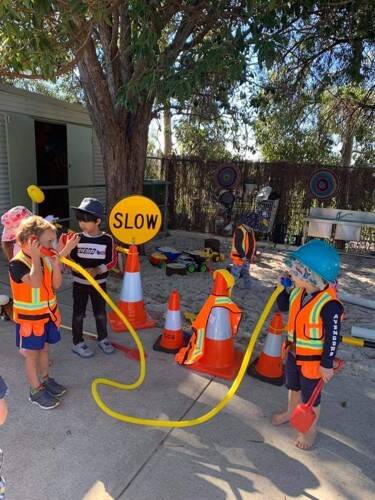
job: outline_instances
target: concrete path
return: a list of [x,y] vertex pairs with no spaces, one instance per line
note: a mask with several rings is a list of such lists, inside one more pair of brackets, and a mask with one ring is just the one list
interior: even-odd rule
[[[10,387],[8,420],[0,430],[0,445],[6,455],[2,472],[7,481],[7,500],[100,500],[104,499],[151,500],[269,499],[301,498],[316,499],[370,499],[375,497],[375,382],[364,384],[361,379],[341,374],[332,381],[325,392],[319,437],[315,449],[304,453],[293,446],[293,431],[287,426],[276,430],[270,423],[271,414],[285,405],[287,391],[246,377],[238,393],[227,408],[211,422],[197,427],[178,430],[158,429],[128,425],[111,419],[96,406],[90,394],[91,381],[99,375],[129,383],[137,376],[138,363],[125,357],[119,351],[110,357],[98,352],[93,359],[83,360],[72,354],[70,333],[64,330],[62,342],[51,349],[53,362],[52,374],[69,389],[59,409],[46,412],[29,403],[22,358],[16,351],[13,325],[9,322],[0,322],[0,372]],[[140,332],[147,354],[147,378],[142,387],[134,392],[129,392],[103,388],[101,392],[107,404],[121,412],[146,417],[180,419],[197,416],[205,412],[224,396],[228,384],[199,375],[175,365],[171,356],[153,351],[152,345],[161,330],[155,329]],[[68,281],[59,296],[64,322],[69,325],[71,320],[71,299],[70,286]],[[6,267],[4,261],[0,270],[1,294],[7,291]],[[111,337],[129,347],[134,347],[127,333]],[[93,319],[88,316],[85,328],[95,332]]]

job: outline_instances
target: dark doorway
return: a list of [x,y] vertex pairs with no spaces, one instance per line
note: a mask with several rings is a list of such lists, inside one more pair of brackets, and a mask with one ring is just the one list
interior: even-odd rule
[[[44,122],[35,121],[36,165],[37,163],[37,182],[39,186],[58,186],[68,185],[67,137],[66,125],[62,125]],[[51,215],[60,218],[69,218],[69,196],[68,189],[45,190],[45,201],[39,207],[39,214],[42,216]]]

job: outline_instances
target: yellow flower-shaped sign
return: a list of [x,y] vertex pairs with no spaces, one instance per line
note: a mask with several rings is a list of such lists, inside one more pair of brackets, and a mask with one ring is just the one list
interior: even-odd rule
[[112,209],[109,218],[109,227],[114,237],[123,243],[128,244],[134,244],[139,245],[145,243],[155,237],[161,228],[162,220],[162,215],[160,210],[154,201],[146,197],[138,195],[133,195],[120,200]]
[[42,203],[45,199],[45,196],[43,192],[38,186],[34,185],[29,185],[27,189],[27,192],[29,196],[33,202],[38,204]]

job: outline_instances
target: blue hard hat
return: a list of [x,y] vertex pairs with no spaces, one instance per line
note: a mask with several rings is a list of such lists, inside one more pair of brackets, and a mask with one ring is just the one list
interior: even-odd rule
[[337,279],[340,269],[340,258],[336,250],[330,244],[318,239],[314,239],[302,246],[292,253],[291,258],[297,260],[328,282],[333,282]]

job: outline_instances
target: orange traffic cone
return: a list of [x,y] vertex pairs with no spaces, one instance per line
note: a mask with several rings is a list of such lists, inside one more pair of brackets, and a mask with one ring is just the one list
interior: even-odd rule
[[[187,368],[229,380],[233,380],[238,373],[244,354],[234,349],[234,338],[232,333],[231,312],[227,307],[220,307],[219,302],[225,303],[229,300],[230,290],[227,282],[221,273],[216,273],[214,284],[211,294],[216,297],[216,305],[210,309],[206,326],[203,354],[199,359],[191,364],[184,364]],[[176,358],[179,363],[180,361]]]
[[[145,308],[142,289],[140,270],[140,265],[138,253],[136,245],[131,245],[126,261],[125,270],[118,306],[130,322],[135,329],[143,329],[150,328],[156,325],[156,321],[149,316]],[[127,328],[116,314],[112,311],[108,315],[111,327],[114,332],[122,332],[127,331]]]
[[280,313],[275,313],[272,319],[268,330],[268,334],[264,346],[263,351],[259,357],[252,363],[248,369],[248,374],[263,381],[279,386],[283,385],[284,381],[282,358],[282,349],[283,339],[282,334],[283,328],[282,317]]
[[177,290],[173,290],[169,297],[168,306],[165,324],[165,327],[161,336],[157,340],[153,346],[153,350],[160,351],[176,354],[187,342],[187,338],[185,342],[184,333],[182,329],[182,318],[180,308],[180,298]]

